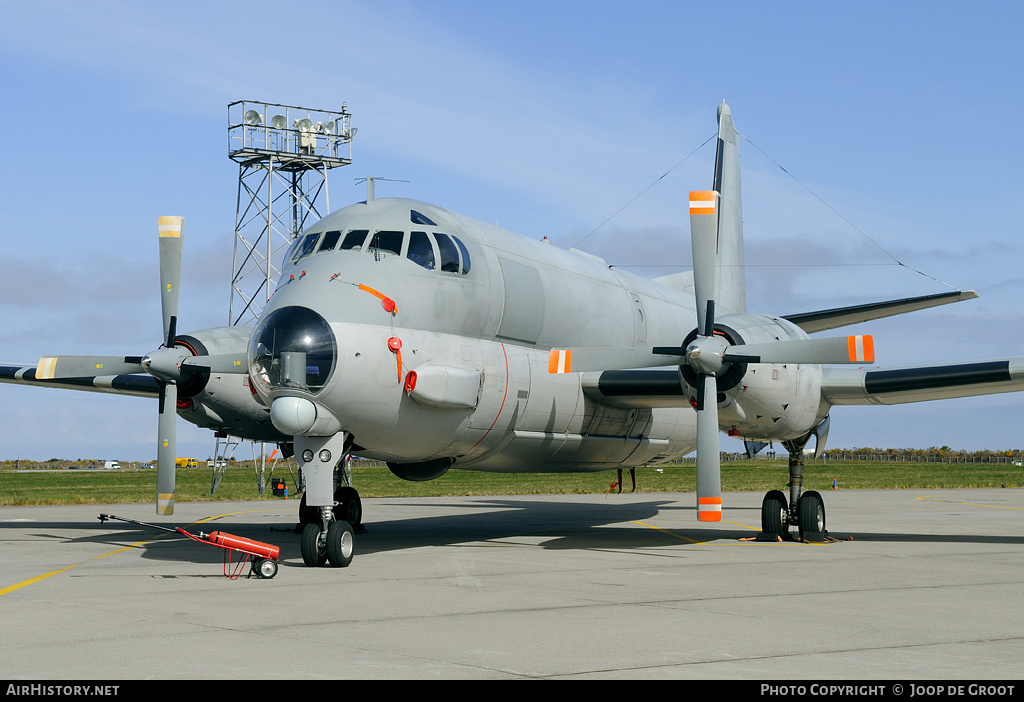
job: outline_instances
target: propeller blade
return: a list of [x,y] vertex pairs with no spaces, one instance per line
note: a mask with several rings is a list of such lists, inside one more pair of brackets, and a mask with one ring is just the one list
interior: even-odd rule
[[156,513],[162,515],[171,515],[174,511],[175,473],[176,465],[176,411],[177,389],[174,383],[161,383],[159,403],[157,462],[157,496]]
[[[683,355],[684,349],[671,349],[673,355],[654,355],[658,352],[650,347],[585,347],[574,349],[552,349],[549,355],[548,371],[552,374],[642,368],[679,365],[685,361]],[[197,361],[206,357],[195,357]],[[245,369],[237,372],[247,372]]]
[[69,378],[88,378],[100,376],[108,376],[144,373],[140,357],[108,356],[86,356],[62,355],[50,357],[41,357],[36,370],[36,380],[43,380]]
[[163,336],[166,347],[171,347],[176,333],[176,321],[178,310],[178,290],[181,272],[183,217],[177,216],[160,216],[158,221],[161,289],[161,302],[163,317]]
[[230,353],[186,357],[181,363],[181,371],[207,371],[212,373],[231,374],[248,374],[248,366],[246,354]]
[[691,240],[695,299],[698,324],[698,333],[703,336],[711,336],[713,332],[716,293],[718,221],[717,216],[718,193],[714,191],[691,191],[689,195]]
[[721,495],[719,433],[716,378],[709,374],[702,374],[703,391],[697,401],[697,470],[696,474],[698,521],[721,521]]
[[796,363],[819,364],[843,364],[874,363],[873,338],[869,335],[854,335],[854,336],[769,342],[756,344],[730,346],[721,358],[727,363]]

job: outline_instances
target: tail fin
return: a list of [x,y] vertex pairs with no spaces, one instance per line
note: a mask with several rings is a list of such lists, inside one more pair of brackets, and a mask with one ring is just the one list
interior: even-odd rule
[[746,301],[739,148],[737,135],[728,105],[723,102],[718,109],[719,131],[713,189],[720,193],[718,233],[718,271],[717,304],[724,313],[740,313],[746,311]]

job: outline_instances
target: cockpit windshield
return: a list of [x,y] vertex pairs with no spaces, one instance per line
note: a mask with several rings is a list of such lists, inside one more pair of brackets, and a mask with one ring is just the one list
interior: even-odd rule
[[251,336],[248,349],[248,361],[252,381],[265,391],[280,389],[293,389],[316,393],[326,385],[337,358],[337,349],[333,333],[329,325],[319,314],[305,307],[287,306],[273,311],[260,322]]
[[[471,265],[470,254],[465,244],[456,236],[440,231],[416,230],[412,231],[389,230],[349,229],[307,233],[296,239],[285,258],[294,265],[306,257],[330,252],[355,251],[371,254],[376,262],[392,256],[403,257],[428,270],[457,275],[468,275]],[[412,220],[415,224],[437,226],[433,221],[414,210]]]

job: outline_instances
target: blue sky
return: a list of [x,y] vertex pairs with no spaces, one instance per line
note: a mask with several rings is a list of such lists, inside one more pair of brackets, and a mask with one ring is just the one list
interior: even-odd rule
[[[226,153],[227,104],[244,98],[334,110],[346,102],[358,129],[351,166],[331,172],[333,208],[363,199],[365,175],[410,181],[378,184],[376,194],[415,197],[565,247],[575,245],[644,274],[659,275],[689,268],[688,222],[682,202],[688,190],[709,187],[714,149],[708,144],[594,233],[597,226],[715,133],[715,106],[726,99],[742,135],[749,308],[779,314],[962,288],[978,290],[981,299],[855,328],[874,334],[880,366],[1024,355],[1022,207],[1024,200],[1020,29],[1024,8],[1020,3],[547,2],[303,2],[300,9],[278,3],[2,2],[0,85],[6,122],[0,183],[0,320],[0,360],[34,363],[40,355],[60,353],[139,354],[158,345],[160,332],[155,225],[159,214],[183,214],[186,236],[179,330],[226,324],[238,170]],[[0,458],[101,457],[148,461],[155,456],[156,403],[140,399],[0,385]],[[893,407],[835,409],[829,445],[979,448],[1022,448],[1017,427],[1024,415],[1024,394]],[[179,455],[206,456],[213,451],[213,435],[179,422]]]

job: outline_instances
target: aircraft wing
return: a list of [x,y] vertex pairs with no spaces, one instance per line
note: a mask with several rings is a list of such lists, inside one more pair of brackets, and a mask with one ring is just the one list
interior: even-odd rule
[[681,407],[689,405],[689,399],[684,393],[680,383],[679,372],[677,368],[665,369],[619,370],[598,371],[582,373],[581,383],[585,395],[594,401],[607,406],[626,408]]
[[36,378],[37,365],[4,363],[0,362],[0,382],[54,388],[60,388],[143,397],[157,397],[159,392],[156,378],[147,374],[126,374],[105,376],[61,378],[42,380]]
[[860,405],[875,404],[886,405],[1010,392],[1024,390],[1024,356],[1003,359],[887,369],[874,369],[839,367],[825,367],[822,380],[822,398],[832,405]]
[[[821,398],[831,405],[887,405],[1012,392],[1024,390],[1024,356],[1000,359],[886,369],[831,366],[823,367]],[[690,401],[681,388],[677,368],[667,369],[617,370],[583,373],[581,381],[585,395],[594,401],[608,406],[626,408],[683,407]]]
[[808,334],[938,306],[978,298],[977,294],[974,290],[959,291],[859,305],[784,316],[784,318],[800,327]]

